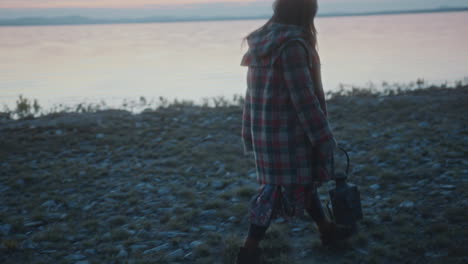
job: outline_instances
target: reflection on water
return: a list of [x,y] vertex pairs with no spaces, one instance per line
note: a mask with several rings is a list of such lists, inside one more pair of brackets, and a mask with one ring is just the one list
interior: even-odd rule
[[[40,103],[44,105],[60,102],[71,103],[104,99],[109,102],[115,101],[121,103],[123,98],[156,97],[180,98],[197,100],[201,98],[222,95],[231,98],[233,94],[243,94],[245,90],[245,69],[239,66],[240,60],[247,47],[241,48],[242,37],[265,22],[264,20],[237,21],[96,25],[0,27],[0,104],[13,105],[19,94],[32,98],[38,98]],[[422,78],[434,82],[459,80],[468,75],[468,12],[417,14],[352,17],[318,18],[317,23],[319,34],[319,51],[322,57],[323,80],[325,90],[333,90],[338,88],[339,83],[363,85],[369,82],[407,82]]]

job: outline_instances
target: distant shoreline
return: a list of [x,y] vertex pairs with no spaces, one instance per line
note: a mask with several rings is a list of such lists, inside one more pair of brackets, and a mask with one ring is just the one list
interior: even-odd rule
[[[89,112],[94,112],[104,110],[121,110],[131,112],[135,114],[139,113],[152,109],[156,110],[161,108],[186,106],[207,108],[205,107],[218,107],[241,106],[245,99],[243,94],[232,94],[232,99],[226,96],[219,96],[205,97],[197,102],[193,99],[181,98],[169,98],[161,96],[157,98],[153,97],[146,97],[141,95],[138,100],[124,99],[121,105],[114,105],[101,99],[100,101],[92,102],[82,101],[73,105],[71,104],[61,103],[46,107],[42,106],[36,98],[26,98],[21,93],[16,101],[16,105],[11,108],[4,103],[0,112],[0,126],[3,119],[6,120],[38,117],[67,112],[74,112],[78,113]],[[421,78],[413,82],[406,84],[401,84],[397,83],[384,85],[381,90],[373,86],[363,87],[342,85],[339,90],[333,91],[328,91],[325,95],[326,100],[329,101],[344,97],[357,97],[380,100],[396,96],[418,95],[419,94],[430,95],[442,91],[448,92],[452,91],[461,90],[468,92],[468,82],[461,81],[456,81],[450,85],[446,83],[438,85],[427,83]]]
[[[151,17],[132,19],[134,18],[116,19],[97,19],[80,16],[46,17],[26,17],[11,19],[0,19],[0,26],[34,26],[57,25],[82,25],[105,24],[125,24],[148,23],[163,23],[186,22],[228,21],[247,20],[265,19],[269,18],[269,15],[263,15],[259,16],[229,17],[188,17],[184,18],[176,17]],[[468,11],[468,7],[455,7],[453,8],[419,9],[411,10],[382,11],[353,13],[335,13],[321,14],[317,16],[322,18],[329,17],[360,16],[385,15],[412,14],[431,13],[462,12]]]

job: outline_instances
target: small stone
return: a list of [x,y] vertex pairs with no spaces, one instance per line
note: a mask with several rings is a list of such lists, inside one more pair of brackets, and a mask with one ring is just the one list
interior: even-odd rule
[[45,250],[39,251],[43,254],[52,254],[57,252],[57,250],[52,250],[48,249],[50,250]]
[[389,145],[384,148],[387,150],[395,150],[393,151],[398,150],[402,147],[398,144],[391,144],[393,145]]
[[272,221],[275,223],[280,224],[281,224],[286,222],[286,219],[285,219],[281,217],[282,218],[278,218]]
[[295,227],[297,228],[292,228],[292,232],[293,232],[297,233],[302,231],[303,229],[299,227]]
[[1,235],[6,236],[10,234],[12,227],[10,224],[3,224],[5,225],[0,225],[0,234],[3,234]]
[[210,134],[207,135],[207,136],[203,138],[203,141],[206,141],[211,139],[214,137]]
[[83,210],[86,211],[90,210],[96,203],[94,200],[93,202],[92,202],[89,204],[83,207]]
[[[154,186],[148,183],[140,183],[135,186],[138,189],[144,189],[153,190],[154,188]],[[159,191],[162,189],[158,190],[158,194],[159,192]]]
[[140,238],[151,238],[151,233],[147,232],[149,231],[143,230],[138,230],[140,231],[136,232],[136,235]]
[[428,122],[424,121],[419,123],[418,122],[418,126],[422,128],[429,128],[430,126],[430,124]]
[[188,234],[184,232],[174,231],[165,231],[164,232],[160,232],[158,233],[162,236],[165,236],[169,238],[172,238],[180,236],[185,236]]
[[85,260],[81,260],[83,261],[78,261],[74,263],[76,264],[89,264],[89,261]]
[[34,222],[29,222],[24,224],[25,227],[35,227],[40,226],[44,224],[44,222],[40,221],[32,221]]
[[364,178],[366,178],[366,180],[371,181],[375,181],[379,178],[375,176],[368,176]]
[[45,216],[48,220],[61,220],[65,219],[68,215],[65,213],[50,213]]
[[32,241],[33,240],[27,239],[23,241],[20,246],[22,247],[20,248],[27,249],[34,249],[38,246]]
[[190,232],[195,233],[200,231],[200,229],[196,227],[190,227],[189,231],[190,229]]
[[174,210],[174,208],[159,208],[157,209],[158,213],[172,214]]
[[170,189],[167,187],[161,187],[160,189],[159,187],[158,194],[160,195],[164,195],[170,193]]
[[74,261],[81,260],[86,258],[87,257],[81,254],[72,254],[65,257],[68,260]]
[[400,203],[399,207],[407,208],[411,208],[414,207],[414,202],[410,201],[405,201],[401,203]]
[[208,209],[210,210],[205,210],[200,213],[200,216],[215,216],[217,214],[217,210],[213,209]]
[[196,240],[194,241],[193,241],[189,244],[190,246],[190,248],[194,249],[203,244],[203,242]]
[[25,182],[23,179],[19,179],[15,181],[16,184],[22,186],[26,183]]
[[306,249],[304,250],[303,250],[299,253],[302,258],[306,257],[307,256],[311,253],[310,250]]
[[136,251],[148,248],[148,246],[146,245],[141,244],[138,244],[130,246],[130,248],[132,251]]
[[257,177],[257,173],[255,171],[250,173],[249,172],[248,177],[250,177],[251,179],[255,179]]
[[119,253],[118,253],[117,257],[126,258],[128,256],[128,252],[124,249],[120,249]]
[[217,227],[212,225],[202,225],[201,228],[208,231],[216,231]]
[[197,181],[196,186],[198,188],[203,189],[207,187],[208,185],[207,183],[203,182]]
[[96,254],[97,252],[95,249],[91,248],[89,249],[84,250],[84,253],[92,255]]
[[194,259],[192,258],[194,257],[192,252],[187,253],[186,255],[184,255],[183,259],[190,260]]
[[184,251],[182,249],[178,249],[174,251],[173,251],[166,256],[169,258],[175,259],[182,258],[184,254]]
[[433,252],[426,252],[425,255],[425,257],[438,258],[447,256],[449,254],[446,252],[437,253]]
[[427,180],[423,179],[424,180],[420,180],[416,182],[416,184],[421,186],[422,185],[426,184]]
[[452,195],[452,192],[450,191],[441,191],[441,194],[448,197]]
[[443,184],[444,185],[440,185],[441,190],[442,189],[449,190],[455,190],[456,188],[456,186],[455,185],[451,185]]
[[363,249],[356,248],[356,252],[357,251],[360,253],[364,255],[369,255],[369,252]]
[[222,189],[224,186],[224,182],[217,180],[216,180],[212,182],[211,185],[214,189]]
[[49,200],[47,201],[42,204],[41,203],[41,207],[53,207],[57,206],[56,202],[53,200]]
[[170,249],[170,247],[171,247],[169,243],[165,243],[165,244],[159,246],[151,249],[146,250],[142,253],[145,254],[143,255],[150,254],[158,253],[165,250]]
[[216,170],[215,174],[219,175],[223,173],[225,169],[223,168],[225,167],[219,167],[217,171]]
[[102,238],[106,240],[110,240],[111,238],[111,233],[109,232],[107,232],[103,234],[102,237]]

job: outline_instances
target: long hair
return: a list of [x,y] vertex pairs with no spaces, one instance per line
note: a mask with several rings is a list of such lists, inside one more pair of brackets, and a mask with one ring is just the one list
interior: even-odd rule
[[273,23],[277,23],[295,25],[304,28],[307,33],[305,37],[308,42],[309,42],[311,47],[315,52],[317,56],[317,59],[319,59],[317,51],[318,51],[317,32],[314,21],[318,11],[318,7],[317,0],[276,0],[273,4],[273,10],[274,12],[271,18],[262,26],[244,38],[244,42],[252,33],[265,29],[269,24]]

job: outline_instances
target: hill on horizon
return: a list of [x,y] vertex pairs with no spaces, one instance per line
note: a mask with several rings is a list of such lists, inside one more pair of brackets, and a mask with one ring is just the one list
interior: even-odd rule
[[[88,24],[111,24],[134,23],[168,22],[191,21],[206,21],[229,20],[260,19],[265,19],[269,17],[269,13],[264,15],[246,16],[151,16],[140,18],[113,18],[101,19],[78,15],[51,17],[43,17],[37,16],[6,19],[0,19],[0,26],[45,25],[65,25]],[[447,12],[468,11],[468,7],[439,7],[441,8],[427,9],[399,10],[391,11],[358,12],[339,12],[319,14],[318,17],[351,16],[379,15],[396,14],[422,13]]]

